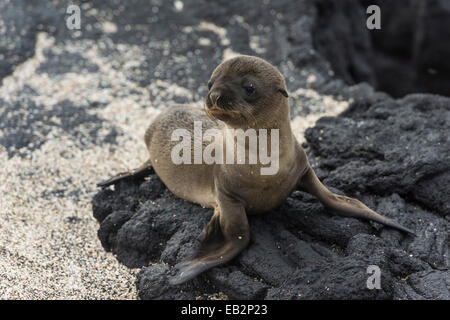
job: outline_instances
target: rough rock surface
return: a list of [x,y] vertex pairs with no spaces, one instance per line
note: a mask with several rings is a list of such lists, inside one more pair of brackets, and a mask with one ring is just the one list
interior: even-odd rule
[[[122,182],[112,190],[102,190],[93,198],[93,212],[100,224],[99,237],[105,249],[112,251],[122,263],[130,267],[142,267],[136,281],[139,296],[144,299],[183,299],[220,291],[235,299],[450,299],[449,253],[450,163],[449,133],[450,121],[450,98],[427,94],[411,94],[397,100],[364,84],[349,86],[334,76],[332,69],[349,84],[363,80],[386,89],[395,96],[425,88],[416,83],[379,83],[379,67],[395,61],[395,54],[389,57],[389,50],[396,52],[401,32],[390,37],[391,47],[379,49],[379,35],[370,34],[365,27],[364,1],[347,1],[343,4],[330,1],[299,2],[294,9],[279,0],[277,9],[284,17],[271,28],[275,38],[258,37],[258,29],[243,25],[241,19],[223,19],[227,12],[235,12],[234,5],[213,4],[215,23],[227,29],[227,36],[244,38],[248,36],[239,26],[249,31],[251,37],[265,42],[248,47],[233,47],[242,53],[259,54],[277,65],[286,76],[290,89],[306,86],[350,103],[348,109],[339,116],[321,118],[314,127],[306,131],[308,157],[319,177],[334,191],[358,198],[380,213],[393,218],[416,232],[416,238],[373,223],[330,215],[312,196],[298,192],[293,193],[280,208],[264,215],[249,217],[251,229],[251,242],[248,248],[228,265],[212,269],[189,283],[173,287],[168,284],[173,265],[189,257],[198,245],[197,238],[213,211],[174,197],[153,173],[148,180]],[[381,288],[371,290],[367,288],[368,266],[377,265],[381,271]],[[309,100],[291,98],[293,117],[308,115]],[[255,23],[267,23],[266,11],[253,6],[247,10]],[[395,65],[407,73],[422,70],[425,66],[410,65],[403,62]],[[441,76],[447,81],[446,65],[437,66]],[[427,8],[430,15],[441,6],[440,2]],[[419,44],[429,42],[432,34],[426,34]],[[385,22],[390,29],[394,23],[390,15]],[[423,12],[413,6],[407,10],[417,13]],[[428,91],[446,92],[435,86]],[[441,10],[442,16],[446,17],[448,7]],[[268,51],[257,52],[259,44]],[[377,63],[372,63],[373,54],[377,55]],[[435,26],[447,22],[435,20]],[[438,44],[443,52],[449,48]],[[427,51],[427,57],[436,53]],[[417,60],[423,62],[422,55]]]

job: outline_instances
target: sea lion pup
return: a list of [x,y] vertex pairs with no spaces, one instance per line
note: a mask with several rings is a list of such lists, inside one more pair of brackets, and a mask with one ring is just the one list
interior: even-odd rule
[[[146,174],[152,166],[167,188],[179,197],[214,209],[214,214],[202,232],[202,240],[199,250],[193,258],[176,266],[179,272],[171,281],[172,284],[179,284],[191,279],[206,270],[230,261],[248,245],[250,237],[247,214],[265,212],[278,207],[295,190],[305,191],[315,196],[329,210],[344,216],[371,220],[409,233],[413,232],[394,221],[375,212],[356,199],[335,194],[328,190],[318,179],[309,163],[305,152],[296,140],[291,129],[288,96],[284,78],[276,68],[261,58],[249,56],[239,56],[222,63],[214,70],[208,84],[209,91],[205,98],[204,107],[206,114],[201,109],[188,106],[176,106],[158,116],[145,133],[145,140],[151,159],[137,170],[114,177],[99,184],[101,188],[116,183],[120,180]],[[211,163],[191,164],[173,164],[172,150],[180,141],[172,141],[174,131],[181,128],[194,137],[194,121],[201,121],[202,129],[217,129],[224,139],[229,138],[231,129],[255,129],[259,139],[262,133],[259,129],[267,129],[267,142],[276,132],[278,136],[278,170],[272,174],[262,174],[260,170],[268,166],[260,163],[252,164],[248,162],[250,138],[248,144],[244,142],[247,158],[244,164]],[[190,147],[189,161],[195,152],[195,140]],[[275,152],[275,148],[271,145],[268,149]],[[234,136],[234,148],[238,143]],[[203,141],[202,147],[209,145]]]

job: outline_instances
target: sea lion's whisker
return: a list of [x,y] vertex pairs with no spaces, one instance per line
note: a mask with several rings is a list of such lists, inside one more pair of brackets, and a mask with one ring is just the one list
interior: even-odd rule
[[[256,127],[257,127],[258,123],[257,118],[246,109],[248,108],[245,108],[245,105],[243,109],[242,107],[243,113],[244,113],[248,115],[253,121],[253,126]],[[246,121],[249,122],[251,121]]]
[[204,103],[203,106],[205,112],[209,119],[215,122],[216,123],[217,123],[217,119],[211,114],[207,106],[206,107],[206,103]]

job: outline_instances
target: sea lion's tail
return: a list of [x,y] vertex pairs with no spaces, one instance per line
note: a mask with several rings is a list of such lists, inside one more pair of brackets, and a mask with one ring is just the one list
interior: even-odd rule
[[121,181],[127,179],[140,179],[145,177],[153,173],[153,168],[149,159],[144,164],[137,168],[128,172],[120,173],[117,175],[113,177],[103,181],[97,184],[98,187],[102,187],[103,188],[116,184]]
[[340,215],[350,217],[371,220],[394,228],[415,235],[413,231],[401,225],[396,221],[381,215],[372,210],[358,200],[344,196],[338,195],[333,193],[324,186],[317,177],[312,168],[309,168],[307,172],[303,177],[299,186],[300,190],[305,191],[317,197],[322,204],[328,209],[337,213]]

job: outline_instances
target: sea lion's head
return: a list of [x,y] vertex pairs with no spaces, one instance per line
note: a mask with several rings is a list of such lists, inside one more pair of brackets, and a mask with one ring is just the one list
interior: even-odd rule
[[213,119],[218,119],[233,127],[260,127],[267,123],[267,119],[277,117],[289,112],[287,91],[285,81],[278,69],[263,59],[251,56],[245,56],[243,55],[224,61],[214,70],[208,83],[208,93],[205,98],[205,110],[209,117]]

